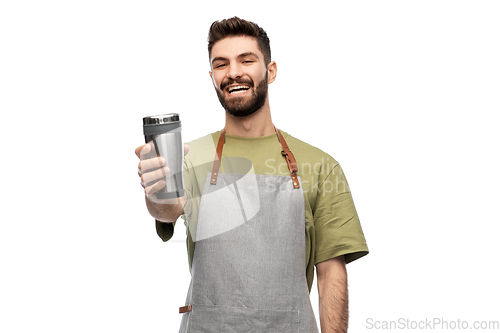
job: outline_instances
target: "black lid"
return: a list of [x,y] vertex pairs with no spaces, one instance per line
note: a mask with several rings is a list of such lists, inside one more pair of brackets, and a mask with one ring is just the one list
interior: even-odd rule
[[169,114],[160,115],[145,117],[143,119],[143,125],[159,125],[175,123],[180,122],[179,115],[180,114],[175,113],[171,113]]

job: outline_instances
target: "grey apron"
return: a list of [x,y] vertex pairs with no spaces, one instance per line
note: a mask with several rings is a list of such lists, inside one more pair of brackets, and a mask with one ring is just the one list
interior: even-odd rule
[[179,333],[224,333],[228,332],[263,333],[317,333],[318,329],[310,301],[306,277],[304,197],[295,161],[280,132],[276,131],[283,148],[282,152],[287,162],[291,176],[259,175],[251,174],[243,175],[218,173],[224,140],[224,129],[220,136],[212,173],[208,173],[201,200],[196,235],[196,242],[191,271],[192,277],[185,306],[179,309],[183,315]]

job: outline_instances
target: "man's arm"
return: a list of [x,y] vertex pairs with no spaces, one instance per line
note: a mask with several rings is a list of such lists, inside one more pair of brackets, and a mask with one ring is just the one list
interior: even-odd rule
[[340,256],[316,264],[318,292],[319,296],[319,310],[321,330],[322,333],[347,332],[348,322],[348,302],[347,275],[344,256]]

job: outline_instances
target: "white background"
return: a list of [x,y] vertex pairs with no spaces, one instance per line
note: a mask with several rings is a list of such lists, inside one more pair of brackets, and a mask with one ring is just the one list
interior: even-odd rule
[[[499,194],[498,113],[500,109],[500,4],[496,1],[393,1],[305,2],[125,1],[19,1],[4,1],[0,7],[0,70],[2,202],[0,240],[0,332],[176,332],[179,322],[178,307],[184,304],[189,277],[182,222],[178,224],[173,241],[164,244],[156,235],[153,219],[146,212],[134,149],[143,142],[141,122],[143,116],[172,112],[181,112],[184,140],[188,141],[223,127],[224,116],[208,76],[207,35],[211,22],[236,15],[256,22],[268,32],[279,75],[269,90],[274,123],[285,131],[318,147],[337,158],[346,172],[371,253],[348,266],[351,305],[350,326],[352,332],[369,332],[366,321],[443,319],[449,321],[500,320],[498,253]],[[312,291],[313,304],[317,309],[317,292]]]

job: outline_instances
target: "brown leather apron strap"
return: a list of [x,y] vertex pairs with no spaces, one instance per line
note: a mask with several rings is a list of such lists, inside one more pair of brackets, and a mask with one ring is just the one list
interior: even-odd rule
[[192,311],[192,305],[186,305],[188,306],[180,307],[179,310],[179,314],[187,313],[188,312]]
[[209,182],[213,185],[216,185],[217,181],[220,164],[222,153],[223,146],[225,141],[225,129],[222,129],[219,139],[214,160],[214,161],[211,178],[211,182]]
[[290,175],[293,181],[293,185],[295,189],[300,188],[300,186],[299,182],[297,178],[298,167],[295,158],[293,154],[288,147],[286,142],[284,138],[279,130],[275,128],[278,138],[282,146],[282,155],[285,157],[289,171],[290,171]]
[[[280,143],[282,147],[282,154],[285,158],[293,183],[294,188],[297,189],[301,187],[297,178],[298,167],[295,158],[293,154],[290,150],[284,138],[279,130],[274,127]],[[225,140],[225,129],[222,129],[219,139],[214,160],[210,184],[216,185],[220,166],[220,163],[222,155],[222,151]]]

